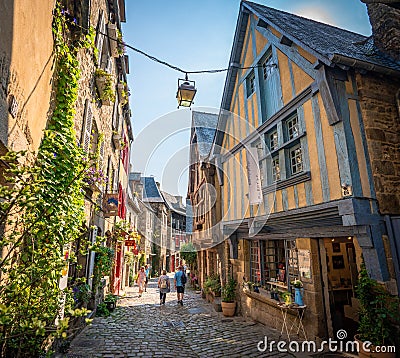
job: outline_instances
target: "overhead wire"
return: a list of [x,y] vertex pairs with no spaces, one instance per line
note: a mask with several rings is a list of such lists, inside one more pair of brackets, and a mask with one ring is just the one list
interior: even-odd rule
[[[153,61],[175,70],[175,71],[183,73],[187,75],[190,74],[213,73],[227,72],[231,69],[245,70],[257,68],[265,66],[268,67],[277,67],[277,64],[259,64],[252,66],[244,67],[231,64],[228,68],[212,69],[198,70],[188,71],[181,68],[175,65],[169,63],[145,52],[145,51],[139,49],[123,41],[116,39],[101,31],[95,28],[95,32],[106,37],[110,40],[117,42],[118,44],[128,48],[144,56]],[[72,24],[86,31],[90,30],[89,29],[76,23],[75,21],[71,21]]]

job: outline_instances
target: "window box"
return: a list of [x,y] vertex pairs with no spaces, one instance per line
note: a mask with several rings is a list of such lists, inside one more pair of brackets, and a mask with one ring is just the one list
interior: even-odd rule
[[99,94],[99,97],[102,102],[103,105],[111,105],[115,100],[115,92],[113,88],[113,79],[111,74],[101,69],[97,69],[95,73],[96,86],[98,90]]

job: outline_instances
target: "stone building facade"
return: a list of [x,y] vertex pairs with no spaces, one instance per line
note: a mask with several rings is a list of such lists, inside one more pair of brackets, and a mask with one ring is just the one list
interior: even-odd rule
[[[64,16],[75,22],[76,26],[70,33],[70,37],[88,34],[91,26],[95,32],[94,45],[97,51],[97,57],[93,48],[80,49],[78,55],[80,75],[77,101],[75,107],[74,127],[77,142],[89,155],[98,153],[96,167],[104,179],[102,185],[91,185],[85,192],[85,236],[93,243],[98,236],[103,237],[105,242],[106,233],[112,235],[115,222],[125,218],[129,164],[129,148],[133,137],[131,124],[127,80],[129,70],[127,57],[124,52],[123,45],[117,41],[122,33],[121,23],[125,21],[125,2],[121,0],[64,0],[62,1],[3,1],[0,5],[0,139],[0,153],[3,154],[9,150],[27,150],[27,159],[34,158],[53,110],[53,61],[54,63],[52,24],[54,7],[59,4],[63,10]],[[78,265],[70,266],[70,274],[73,280],[78,277],[86,277],[91,286],[95,253],[92,252],[85,256],[78,255]],[[115,247],[118,253],[113,274],[111,280],[113,293],[122,289],[121,273],[124,247]],[[113,211],[112,215],[104,211],[108,199],[118,199],[119,211]],[[105,96],[100,76],[106,78],[110,87],[110,96]],[[74,243],[71,248],[79,253],[79,243]],[[83,268],[77,269],[80,264]]]

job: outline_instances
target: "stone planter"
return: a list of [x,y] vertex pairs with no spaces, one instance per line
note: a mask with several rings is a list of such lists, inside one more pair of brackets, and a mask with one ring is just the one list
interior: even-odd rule
[[221,306],[223,315],[227,317],[230,317],[234,316],[236,308],[236,302],[221,302]]

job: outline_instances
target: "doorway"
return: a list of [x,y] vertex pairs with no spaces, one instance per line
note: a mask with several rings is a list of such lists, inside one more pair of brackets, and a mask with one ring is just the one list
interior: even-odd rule
[[325,264],[323,270],[324,287],[326,300],[325,304],[330,306],[325,311],[331,316],[326,318],[331,320],[332,333],[336,337],[336,332],[341,329],[346,329],[348,337],[353,337],[356,332],[358,317],[358,306],[355,297],[355,288],[357,283],[358,273],[356,259],[356,254],[353,237],[349,236],[348,237],[328,238],[323,239],[323,245],[325,256]]

